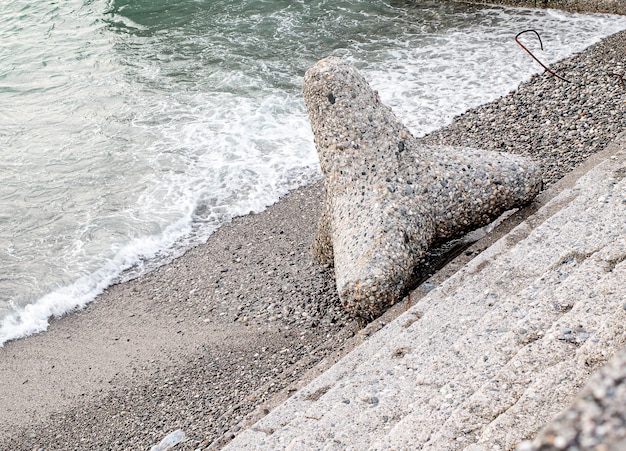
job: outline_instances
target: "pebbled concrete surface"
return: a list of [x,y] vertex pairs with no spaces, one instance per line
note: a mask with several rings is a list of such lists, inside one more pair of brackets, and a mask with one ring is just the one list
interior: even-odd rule
[[380,316],[406,293],[413,269],[424,260],[430,247],[447,239],[457,238],[472,230],[490,223],[505,211],[530,203],[543,188],[540,166],[526,157],[507,153],[445,146],[427,146],[419,143],[388,107],[382,104],[377,94],[353,65],[339,58],[329,57],[319,61],[305,73],[303,91],[326,188],[327,200],[311,250],[321,264],[333,263],[338,292],[343,306],[354,316],[371,320]]
[[[524,440],[534,437],[555,415],[567,408],[590,376],[626,344],[626,305],[626,135],[622,135],[605,151],[605,159],[586,173],[424,298],[260,421],[234,439],[226,449],[456,449],[469,451],[511,449]],[[617,365],[610,379],[622,383],[615,371],[626,373],[623,365]],[[624,413],[623,404],[609,402],[605,403]],[[624,438],[613,430],[611,437]]]

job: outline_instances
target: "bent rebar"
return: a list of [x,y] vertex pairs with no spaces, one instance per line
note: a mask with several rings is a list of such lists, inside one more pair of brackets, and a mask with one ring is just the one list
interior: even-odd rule
[[532,52],[519,41],[519,36],[525,33],[531,32],[535,34],[539,41],[540,45],[540,49],[543,50],[543,44],[541,38],[539,34],[536,30],[532,29],[528,29],[521,32],[516,35],[515,40],[518,45],[524,50],[539,64],[548,72],[557,78],[568,83],[572,83],[570,81],[564,78],[556,73],[548,67],[541,62]]

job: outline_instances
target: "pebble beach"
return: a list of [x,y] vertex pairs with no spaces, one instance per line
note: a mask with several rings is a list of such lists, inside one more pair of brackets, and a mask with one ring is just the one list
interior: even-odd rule
[[[28,450],[37,449],[147,449],[173,430],[181,428],[189,438],[175,449],[217,449],[313,376],[384,324],[386,317],[364,328],[345,313],[336,294],[332,268],[314,262],[309,249],[323,205],[324,193],[320,182],[293,192],[260,214],[241,217],[217,231],[209,240],[169,264],[139,278],[111,287],[87,308],[54,321],[47,332],[5,344],[0,353],[1,404],[0,419],[5,426],[0,433],[0,449]],[[565,82],[543,72],[508,95],[458,116],[453,123],[421,139],[426,144],[460,145],[509,152],[530,157],[543,168],[545,187],[553,184],[626,130],[626,88],[618,75],[626,75],[626,32],[621,32],[551,67],[570,82]]]

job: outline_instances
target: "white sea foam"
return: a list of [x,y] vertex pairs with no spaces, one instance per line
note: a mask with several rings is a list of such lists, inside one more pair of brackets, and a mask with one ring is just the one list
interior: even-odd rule
[[[300,91],[301,75],[315,60],[332,53],[352,60],[417,136],[447,124],[455,114],[505,94],[540,69],[512,40],[517,31],[533,27],[541,33],[545,48],[542,56],[548,64],[579,50],[609,34],[626,28],[626,18],[602,15],[579,15],[553,11],[439,5],[435,10],[415,4],[414,9],[395,8],[383,2],[349,3],[323,0],[300,4],[273,2],[265,15],[210,4],[203,22],[194,16],[168,29],[141,22],[142,15],[113,10],[105,27],[92,25],[89,47],[72,47],[71,32],[82,27],[69,19],[73,10],[81,11],[80,21],[93,14],[99,2],[91,3],[88,12],[69,2],[50,44],[61,43],[65,60],[55,64],[55,53],[40,56],[49,63],[29,69],[42,80],[58,80],[38,92],[38,83],[6,78],[20,96],[15,104],[15,121],[7,120],[6,132],[0,132],[0,148],[9,149],[3,168],[4,183],[0,195],[0,343],[47,329],[49,318],[82,308],[112,283],[135,276],[182,253],[188,247],[204,241],[218,227],[233,216],[260,211],[290,190],[321,176]],[[32,117],[28,131],[21,124],[22,117]],[[32,21],[49,27],[34,15]],[[266,27],[265,35],[252,31]]]
[[143,262],[155,258],[163,249],[171,246],[190,232],[190,221],[187,217],[170,227],[162,234],[135,239],[119,251],[114,257],[107,261],[95,272],[78,277],[75,282],[57,289],[47,294],[35,302],[22,306],[15,306],[15,312],[4,317],[0,329],[0,343],[23,337],[47,330],[49,317],[60,316],[70,311],[83,308],[92,300],[119,277],[122,271],[140,266]]

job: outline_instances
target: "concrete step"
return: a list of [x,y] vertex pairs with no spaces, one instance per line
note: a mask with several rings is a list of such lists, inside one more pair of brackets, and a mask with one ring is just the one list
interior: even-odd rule
[[487,450],[510,449],[523,440],[533,436],[572,401],[591,373],[603,364],[625,344],[626,256],[626,137],[621,135],[605,153],[603,160],[437,288],[249,429],[238,435],[226,449],[281,449],[300,450],[323,449],[450,449]]

